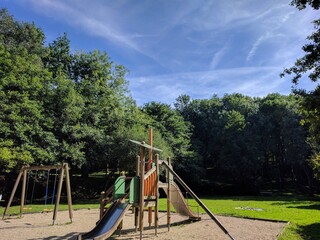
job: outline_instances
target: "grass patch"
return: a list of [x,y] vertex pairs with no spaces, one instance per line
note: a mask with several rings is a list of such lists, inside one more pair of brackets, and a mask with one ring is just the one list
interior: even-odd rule
[[[201,199],[209,209],[215,214],[250,218],[270,220],[290,222],[279,239],[282,240],[303,240],[320,239],[320,225],[319,221],[320,217],[320,206],[319,199],[288,196],[274,197],[263,197],[256,196],[252,197],[205,197]],[[161,199],[160,204],[161,211],[166,209],[166,199]],[[193,200],[189,200],[189,205],[197,205],[197,203]],[[199,208],[200,212],[205,212],[200,208]]]
[[[30,213],[49,212],[54,211],[54,205],[50,205],[52,204],[46,206],[37,204],[34,204],[30,205],[25,205],[23,210],[23,214]],[[94,209],[99,208],[99,204],[95,203],[84,203],[82,204],[76,204],[72,205],[73,210],[84,209]],[[8,211],[6,215],[8,216],[11,215],[19,215],[20,211],[20,206],[11,206]],[[59,211],[66,210],[68,210],[68,205],[66,204],[59,204]],[[0,213],[2,217],[5,208],[0,208]]]

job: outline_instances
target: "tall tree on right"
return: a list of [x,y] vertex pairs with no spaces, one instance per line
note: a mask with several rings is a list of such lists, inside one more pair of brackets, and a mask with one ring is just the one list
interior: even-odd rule
[[[308,124],[310,134],[308,141],[313,150],[313,153],[310,160],[316,177],[320,180],[320,85],[318,84],[314,90],[309,92],[303,89],[295,90],[295,93],[303,97],[301,104],[305,117],[304,123]],[[304,56],[296,60],[294,66],[286,69],[279,75],[282,77],[286,75],[293,75],[292,83],[297,84],[303,75],[307,74],[311,81],[316,82],[320,81],[320,18],[313,20],[315,31],[310,35],[307,38],[309,42],[302,47],[305,54]],[[316,10],[320,9],[320,0],[292,0],[291,4],[300,10],[302,10],[309,6]]]

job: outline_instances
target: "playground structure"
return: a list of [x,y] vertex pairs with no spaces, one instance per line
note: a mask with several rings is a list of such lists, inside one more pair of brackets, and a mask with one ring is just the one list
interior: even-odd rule
[[[78,236],[78,240],[85,239],[106,239],[112,235],[116,229],[122,229],[122,220],[126,212],[132,207],[134,214],[134,220],[135,230],[140,230],[140,239],[142,239],[144,227],[144,210],[148,208],[148,222],[150,227],[152,222],[152,209],[154,206],[154,224],[155,234],[157,237],[158,223],[158,210],[159,188],[163,189],[167,195],[167,221],[168,231],[170,231],[171,218],[170,216],[171,212],[170,205],[173,205],[177,213],[188,217],[192,220],[200,220],[201,218],[191,210],[177,184],[174,183],[174,179],[189,193],[219,227],[230,239],[234,239],[222,224],[187,185],[176,173],[172,168],[169,158],[167,161],[159,159],[159,154],[155,154],[155,161],[152,160],[152,151],[159,152],[162,150],[152,147],[152,140],[150,146],[144,142],[130,141],[140,146],[140,154],[137,158],[136,167],[136,176],[130,177],[121,176],[116,180],[114,185],[105,192],[103,192],[100,201],[100,219],[95,227],[89,232]],[[159,181],[159,168],[163,166],[166,170],[166,184]],[[146,163],[146,156],[147,148],[149,151],[149,161]],[[110,203],[110,207],[105,210],[105,206]],[[128,184],[128,179],[131,182]]]
[[[48,171],[46,183],[45,206],[46,206],[48,198],[48,187],[50,174],[50,170],[56,170],[53,190],[52,197],[52,204],[55,198],[55,204],[53,214],[53,225],[56,219],[60,201],[63,182],[64,177],[65,177],[67,196],[68,202],[69,216],[71,223],[73,218],[72,207],[72,203],[70,181],[68,164],[66,163],[61,165],[39,166],[35,166],[25,167],[27,166],[21,168],[15,183],[8,202],[6,207],[3,213],[3,219],[4,219],[12,203],[15,194],[22,177],[22,186],[20,202],[20,218],[22,215],[25,203],[26,193],[26,187],[28,182],[27,175],[29,180],[29,175],[31,171]],[[60,171],[58,182],[58,186],[56,191],[56,183],[58,171]],[[33,185],[32,196],[33,196],[34,189]]]

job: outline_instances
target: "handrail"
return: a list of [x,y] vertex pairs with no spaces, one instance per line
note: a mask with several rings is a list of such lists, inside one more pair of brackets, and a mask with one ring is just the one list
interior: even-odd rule
[[151,168],[146,174],[145,172],[144,179],[145,180],[156,171],[156,167]]

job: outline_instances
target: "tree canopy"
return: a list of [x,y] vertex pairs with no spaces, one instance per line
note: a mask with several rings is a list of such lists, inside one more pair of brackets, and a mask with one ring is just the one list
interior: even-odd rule
[[[304,114],[304,120],[303,122],[309,126],[309,134],[308,141],[313,150],[313,154],[310,159],[315,172],[319,179],[320,163],[319,161],[320,157],[320,123],[319,119],[320,105],[320,86],[318,83],[314,90],[308,92],[304,89],[295,89],[294,92],[298,95],[302,96],[301,106]],[[285,69],[281,76],[293,74],[292,82],[297,85],[302,76],[307,74],[309,79],[314,82],[318,82],[320,78],[320,19],[315,19],[313,23],[314,25],[314,32],[310,34],[307,38],[308,43],[303,46],[302,49],[305,53],[305,55],[298,59],[292,67]],[[305,9],[308,6],[318,11],[320,7],[320,0],[293,0],[290,4],[301,10]]]

